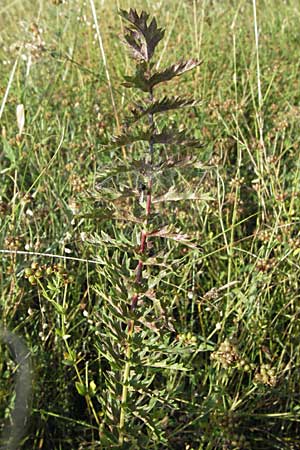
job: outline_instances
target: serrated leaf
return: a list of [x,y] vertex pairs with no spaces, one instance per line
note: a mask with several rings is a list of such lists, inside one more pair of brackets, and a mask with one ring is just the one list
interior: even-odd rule
[[92,212],[92,213],[81,214],[77,217],[80,219],[92,219],[100,221],[106,221],[112,219],[112,213],[107,211],[108,210],[101,210],[97,209]]
[[168,226],[167,226],[157,230],[150,233],[149,232],[149,236],[153,237],[153,236],[165,238],[173,240],[181,243],[187,245],[192,248],[197,248],[197,245],[191,242],[191,239],[187,234],[181,233],[176,230],[172,230],[172,227]]
[[157,23],[155,18],[152,19],[149,25],[147,23],[150,16],[143,10],[139,16],[136,10],[131,8],[128,12],[124,10],[120,10],[119,15],[128,22],[129,22],[130,26],[125,28],[125,41],[129,47],[133,57],[138,60],[150,61],[154,53],[156,47],[164,35],[164,30],[157,27]]
[[118,147],[120,147],[126,145],[132,144],[138,141],[150,141],[152,134],[152,133],[149,128],[148,130],[144,131],[142,130],[138,130],[131,132],[126,133],[122,133],[116,136],[113,136],[112,141],[113,146]]
[[185,61],[180,61],[161,71],[155,73],[151,76],[147,77],[147,72],[144,65],[139,65],[136,69],[135,75],[129,76],[124,77],[125,81],[123,84],[124,87],[131,88],[136,88],[140,89],[145,92],[148,92],[152,90],[154,86],[155,86],[162,82],[166,82],[171,80],[174,78],[179,76],[188,71],[193,69],[202,64],[203,61],[192,59]]
[[171,97],[166,96],[159,100],[154,102],[148,106],[144,107],[140,107],[138,106],[131,111],[133,116],[125,120],[126,123],[131,124],[135,122],[145,115],[150,114],[155,114],[168,111],[177,109],[189,106],[196,106],[200,102],[192,98],[185,98],[177,96]]
[[122,199],[126,199],[128,198],[135,197],[138,195],[138,191],[130,188],[123,188],[122,190],[112,189],[101,187],[96,187],[96,191],[92,195],[94,199],[98,200],[102,200],[109,203]]
[[163,82],[169,81],[175,77],[179,76],[184,73],[193,69],[202,64],[202,61],[194,59],[190,59],[186,61],[180,61],[172,65],[161,72],[154,73],[149,80],[151,87]]
[[[119,165],[110,165],[104,166],[98,170],[97,175],[97,183],[99,180],[102,182],[107,179],[119,174],[124,173],[131,172],[135,172],[139,171],[141,173],[145,173],[151,169],[150,165],[143,159],[138,160],[131,158],[129,154],[126,162]],[[98,182],[98,186],[96,183],[96,190],[102,191],[104,188]]]
[[112,147],[120,147],[126,145],[132,144],[139,141],[145,141],[150,142],[150,141],[154,144],[163,144],[184,145],[188,147],[201,147],[200,140],[189,137],[186,133],[186,130],[179,131],[176,129],[165,126],[160,133],[156,133],[150,128],[146,129],[145,131],[141,130],[133,131],[131,132],[129,131],[113,137],[112,142],[113,143]]
[[110,211],[104,210],[106,211],[99,210],[97,209],[91,213],[83,214],[77,217],[80,218],[88,218],[99,221],[105,221],[109,220],[122,221],[129,222],[137,224],[141,224],[144,223],[144,218],[138,218],[133,215],[127,210],[123,209],[118,206],[118,208],[114,211]]
[[130,49],[130,53],[133,58],[137,60],[148,61],[148,57],[147,46],[145,42],[141,39],[138,33],[127,28],[125,28],[126,33],[124,36],[124,41]]
[[171,157],[166,160],[162,163],[156,167],[156,173],[159,173],[169,169],[176,168],[182,168],[189,167],[200,168],[205,169],[205,167],[201,161],[199,161],[197,157],[194,157],[189,155],[182,158],[175,159]]
[[186,133],[186,130],[179,131],[176,129],[165,126],[160,133],[152,135],[151,139],[154,144],[164,144],[183,145],[189,147],[201,147],[200,140],[189,137]]

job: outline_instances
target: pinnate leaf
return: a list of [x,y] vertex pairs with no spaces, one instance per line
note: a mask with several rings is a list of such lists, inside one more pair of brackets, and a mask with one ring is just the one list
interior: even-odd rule
[[146,43],[142,40],[140,38],[138,33],[127,28],[125,28],[126,33],[124,36],[124,41],[127,45],[129,47],[131,56],[135,59],[141,61],[148,61],[148,53]]
[[186,98],[177,96],[171,97],[166,96],[159,100],[154,102],[148,106],[144,107],[137,106],[131,111],[133,117],[127,119],[126,122],[131,124],[135,122],[145,115],[150,114],[155,114],[168,111],[190,106],[195,106],[200,102],[192,98]]
[[113,137],[111,141],[112,145],[112,147],[120,147],[124,145],[128,145],[138,141],[150,141],[152,133],[150,129],[145,130],[147,131],[141,130],[137,130],[130,132],[125,132]]
[[125,27],[125,42],[129,47],[132,55],[135,59],[149,62],[154,52],[157,45],[164,35],[164,30],[157,27],[157,23],[155,18],[152,19],[149,25],[148,24],[149,15],[143,10],[139,16],[136,10],[131,8],[128,12],[124,10],[120,10],[119,15],[129,23],[129,27]]
[[155,86],[162,82],[166,82],[171,80],[176,77],[188,71],[193,69],[202,64],[202,61],[194,59],[191,59],[186,61],[180,61],[159,72],[155,72],[150,76],[148,76],[145,65],[141,63],[137,66],[135,74],[132,76],[125,76],[123,86],[129,88],[136,88],[141,90],[145,92],[150,92],[153,88]]
[[199,140],[188,136],[186,133],[186,130],[179,131],[176,129],[165,126],[160,133],[154,134],[152,137],[152,142],[155,144],[166,144],[183,145],[189,147],[200,147],[201,145]]
[[190,59],[186,61],[180,61],[175,64],[172,65],[161,72],[154,73],[149,80],[152,87],[162,82],[165,82],[170,80],[186,72],[195,68],[203,62],[195,59]]
[[160,133],[154,132],[152,128],[147,128],[144,132],[144,130],[129,131],[113,137],[111,146],[114,148],[119,147],[126,145],[132,144],[138,141],[145,141],[150,142],[150,141],[154,144],[164,144],[183,145],[187,147],[200,147],[201,145],[199,140],[188,136],[186,133],[186,130],[179,131],[176,129],[165,126]]
[[173,229],[173,227],[169,225],[166,226],[158,230],[152,231],[154,232],[149,233],[149,236],[153,237],[154,236],[169,239],[178,242],[191,248],[195,249],[199,248],[195,242],[192,242],[192,238],[186,234],[181,232],[177,229]]
[[170,188],[165,194],[153,200],[153,203],[156,203],[170,201],[194,200],[201,200],[206,201],[213,200],[213,197],[206,193],[197,192],[193,191],[177,192],[174,188]]
[[156,167],[156,173],[159,173],[169,169],[176,168],[183,168],[190,167],[199,168],[203,169],[206,168],[202,162],[195,156],[188,155],[188,156],[173,158],[175,157],[171,157],[167,159]]

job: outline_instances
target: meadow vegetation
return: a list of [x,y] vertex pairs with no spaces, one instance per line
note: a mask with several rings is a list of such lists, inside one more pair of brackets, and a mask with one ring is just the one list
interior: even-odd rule
[[[33,365],[33,392],[31,418],[21,449],[48,450],[118,449],[227,450],[242,449],[300,449],[300,320],[299,276],[300,272],[300,143],[299,8],[297,0],[228,1],[198,0],[133,1],[81,0],[3,0],[0,7],[0,262],[1,324],[23,338],[31,352]],[[155,51],[153,71],[161,71],[179,61],[192,61],[191,70],[155,87],[155,100],[171,97],[178,110],[159,103],[164,112],[156,115],[151,108],[153,92],[129,88],[136,65],[121,41],[129,21],[118,12],[132,8],[147,11],[165,31]],[[14,385],[15,363],[5,346],[0,347],[0,407],[1,429],[9,423],[15,400]],[[137,143],[130,127],[146,138]],[[152,148],[157,133],[165,134]],[[178,96],[190,99],[179,105]],[[146,200],[151,190],[151,211]],[[143,229],[148,233],[143,246]]]

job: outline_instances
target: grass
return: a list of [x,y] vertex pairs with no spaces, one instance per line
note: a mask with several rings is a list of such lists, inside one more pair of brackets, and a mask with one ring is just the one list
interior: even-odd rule
[[[0,102],[1,120],[0,185],[1,312],[3,325],[23,337],[32,354],[34,383],[31,420],[22,448],[54,450],[110,448],[185,449],[300,449],[299,432],[299,205],[299,35],[297,2],[260,1],[256,5],[256,24],[252,2],[174,1],[170,2],[118,1],[113,9],[107,1],[34,2],[25,1],[2,1],[0,46]],[[122,298],[132,291],[131,277],[135,267],[134,246],[139,244],[139,225],[112,219],[112,212],[133,207],[131,199],[120,199],[108,217],[104,216],[107,198],[119,189],[139,190],[139,172],[111,175],[112,168],[139,158],[144,148],[110,150],[104,146],[117,132],[136,94],[122,87],[122,76],[132,71],[132,63],[118,38],[124,28],[117,13],[118,7],[145,9],[166,29],[166,37],[157,49],[160,69],[184,57],[204,59],[202,65],[190,74],[159,89],[159,94],[188,94],[201,99],[201,104],[186,113],[170,112],[161,122],[185,125],[203,144],[202,148],[181,151],[176,147],[162,150],[160,159],[193,154],[199,162],[198,166],[169,170],[157,179],[154,195],[157,199],[174,187],[188,199],[153,203],[161,225],[169,224],[189,237],[193,246],[158,237],[151,267],[145,278],[154,295],[141,303],[138,330],[130,344],[132,358],[124,420],[122,444],[119,439],[119,410],[128,345],[124,331],[128,319],[123,315]],[[14,402],[14,364],[3,345],[0,363],[0,418],[7,425]],[[24,133],[20,139],[15,107],[23,103],[26,112]],[[97,12],[98,32],[94,26],[93,4]],[[201,193],[201,199],[191,199],[193,192]]]

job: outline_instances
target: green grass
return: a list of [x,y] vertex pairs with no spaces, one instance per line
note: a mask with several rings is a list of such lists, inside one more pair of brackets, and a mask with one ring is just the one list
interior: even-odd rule
[[[259,47],[257,56],[252,2],[222,1],[118,1],[113,8],[107,0],[95,2],[111,89],[96,33],[89,1],[41,2],[5,0],[0,7],[0,111],[1,150],[0,155],[0,241],[1,257],[0,283],[2,324],[24,338],[32,354],[34,384],[31,421],[22,448],[58,450],[124,448],[207,450],[232,449],[300,449],[299,342],[300,169],[299,152],[299,44],[300,40],[298,2],[259,1],[257,7]],[[107,150],[103,144],[116,133],[136,94],[122,87],[122,75],[130,73],[133,66],[117,36],[123,32],[117,7],[146,9],[167,32],[157,51],[161,67],[192,57],[203,59],[203,65],[179,81],[171,81],[160,93],[192,95],[201,99],[201,105],[184,113],[171,112],[161,122],[183,124],[203,143],[202,149],[182,150],[198,158],[203,167],[170,170],[156,180],[154,199],[174,187],[180,192],[200,191],[203,199],[155,203],[160,226],[170,224],[190,237],[196,248],[161,238],[155,242],[155,262],[147,273],[147,283],[156,295],[140,304],[139,328],[130,344],[134,355],[122,448],[118,443],[118,419],[127,344],[121,298],[133,289],[129,281],[122,292],[118,279],[127,280],[134,274],[135,258],[131,242],[139,243],[138,226],[127,221],[101,220],[104,209],[103,193],[122,187],[138,188],[138,172],[105,177],[104,167],[140,158],[142,148]],[[0,418],[7,425],[14,404],[13,363],[3,345],[0,362]],[[24,134],[19,140],[15,107],[23,103],[26,114]],[[132,200],[121,200],[117,208],[131,208]],[[169,149],[161,151],[161,161],[172,156]],[[115,244],[122,234],[125,245]],[[37,33],[33,21],[42,31]]]

